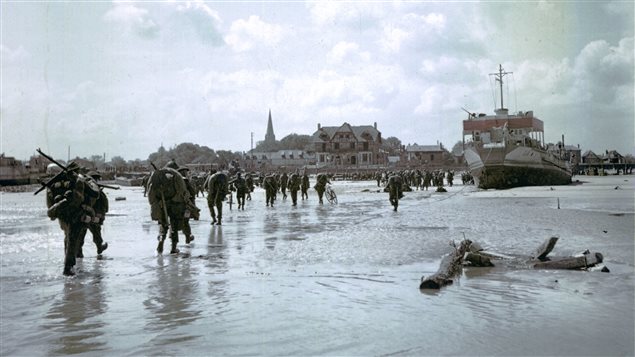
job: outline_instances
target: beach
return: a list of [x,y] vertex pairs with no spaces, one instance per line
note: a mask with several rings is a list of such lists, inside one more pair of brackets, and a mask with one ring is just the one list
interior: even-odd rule
[[[243,212],[224,204],[223,226],[212,226],[206,198],[197,197],[202,219],[190,222],[195,239],[189,246],[181,234],[178,255],[156,255],[158,225],[150,219],[150,207],[141,187],[127,187],[107,191],[111,205],[102,232],[110,246],[99,260],[89,232],[73,278],[63,276],[63,235],[58,223],[46,217],[45,193],[0,192],[0,275],[1,301],[0,354],[6,356],[61,355],[257,355],[266,356],[353,355],[357,356],[492,355],[559,355],[634,356],[635,316],[635,176],[576,176],[572,185],[525,187],[503,190],[479,190],[472,185],[446,187],[448,192],[420,191],[407,192],[394,213],[387,195],[374,181],[334,181],[339,203],[318,205],[315,190],[295,208],[279,194],[274,207],[265,207],[265,192],[257,187]],[[498,265],[490,268],[465,267],[452,285],[433,291],[419,291],[420,278],[435,273],[443,256],[464,238],[480,243],[486,250],[511,255],[528,255],[552,235],[560,238],[551,256],[570,256],[588,249],[602,254],[609,273],[562,270],[538,270]]]

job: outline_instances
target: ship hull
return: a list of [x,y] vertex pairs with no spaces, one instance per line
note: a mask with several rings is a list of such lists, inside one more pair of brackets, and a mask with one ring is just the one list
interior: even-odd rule
[[563,161],[544,151],[526,147],[517,147],[510,149],[504,147],[486,148],[472,148],[466,148],[465,157],[469,169],[477,182],[478,188],[489,189],[502,189],[526,186],[539,186],[566,185],[571,183],[571,171]]

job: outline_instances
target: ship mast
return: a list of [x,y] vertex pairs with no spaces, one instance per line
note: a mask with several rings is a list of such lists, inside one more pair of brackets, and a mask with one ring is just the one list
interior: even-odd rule
[[499,64],[499,72],[497,73],[491,73],[489,74],[495,76],[495,80],[500,83],[499,84],[500,88],[500,93],[501,105],[500,109],[505,109],[504,107],[503,94],[503,78],[505,75],[513,73],[514,72],[504,72],[504,71],[501,64]]

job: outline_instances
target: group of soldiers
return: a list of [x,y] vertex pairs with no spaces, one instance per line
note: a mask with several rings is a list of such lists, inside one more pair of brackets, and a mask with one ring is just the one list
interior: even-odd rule
[[[448,186],[453,187],[454,172],[451,170],[444,171],[439,169],[431,170],[424,169],[423,171],[418,169],[411,170],[403,170],[394,173],[400,176],[405,184],[418,190],[428,190],[429,187],[444,187],[444,180],[447,181]],[[386,186],[389,176],[393,174],[393,173],[389,171],[385,172],[379,171],[375,173],[375,179],[377,182],[378,188],[382,183]]]
[[[199,193],[205,192],[208,206],[212,220],[212,225],[222,225],[223,213],[223,203],[229,198],[230,204],[235,191],[238,210],[245,210],[245,200],[251,200],[251,194],[257,184],[265,190],[266,206],[273,207],[279,193],[286,200],[288,190],[293,207],[297,205],[299,191],[303,200],[308,199],[308,191],[310,184],[308,175],[295,172],[289,175],[285,172],[281,173],[274,172],[257,176],[247,172],[244,178],[242,173],[237,171],[232,174],[227,170],[217,171],[213,169],[206,175],[190,175],[189,170],[186,166],[179,166],[173,159],[160,169],[155,167],[153,172],[143,181],[144,193],[148,198],[150,204],[151,218],[159,223],[160,228],[158,238],[157,253],[162,254],[164,242],[169,235],[171,246],[170,254],[178,253],[179,231],[183,233],[187,244],[194,240],[189,223],[190,219],[198,220],[200,216],[200,210],[196,205],[195,200]],[[326,187],[331,182],[326,174],[318,174],[314,187],[318,195],[319,204],[323,204],[323,198]]]
[[[297,171],[290,174],[273,172],[266,174],[247,173],[244,177],[240,171],[212,170],[206,175],[190,175],[189,169],[171,160],[162,168],[154,167],[154,171],[143,180],[144,194],[149,199],[151,219],[159,223],[157,252],[162,255],[165,241],[169,236],[171,245],[170,254],[178,253],[179,232],[183,233],[187,245],[195,239],[188,221],[200,219],[200,210],[196,205],[196,198],[201,192],[206,198],[213,225],[222,225],[223,205],[229,195],[230,204],[235,191],[238,210],[245,210],[245,200],[250,200],[255,187],[260,186],[265,190],[266,206],[273,207],[280,193],[285,201],[289,192],[293,206],[297,205],[299,191],[303,200],[308,199],[309,177],[306,172],[301,174]],[[90,230],[99,257],[108,247],[108,243],[104,242],[101,231],[108,208],[108,199],[102,189],[116,187],[100,184],[101,175],[97,172],[83,168],[73,161],[65,167],[50,158],[58,167],[52,179],[42,185],[47,191],[48,216],[53,220],[58,220],[65,237],[64,275],[74,275],[73,269],[77,258],[83,258],[84,237]],[[375,174],[378,186],[384,184],[384,192],[389,192],[389,200],[395,212],[404,191],[412,191],[411,186],[423,190],[432,185],[442,187],[444,178],[452,185],[453,172],[406,170],[379,172]],[[313,187],[317,192],[319,204],[323,204],[323,197],[331,178],[327,174],[318,173]]]

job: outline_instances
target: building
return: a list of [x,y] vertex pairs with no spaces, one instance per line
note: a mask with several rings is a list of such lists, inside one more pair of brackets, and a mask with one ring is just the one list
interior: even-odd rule
[[420,145],[416,144],[408,145],[405,147],[406,158],[408,162],[426,165],[443,165],[448,161],[449,154],[442,144],[432,145]]
[[275,135],[273,129],[272,121],[271,110],[269,110],[268,120],[267,129],[264,142],[266,144],[275,144],[276,138],[275,140]]
[[582,156],[582,163],[587,164],[599,164],[603,161],[601,157],[600,157],[592,151],[588,149]]
[[377,128],[377,124],[371,125],[353,126],[345,122],[340,126],[335,126],[323,127],[318,123],[317,130],[313,135],[313,142],[317,166],[321,167],[326,166],[363,167],[367,167],[373,165],[384,165],[386,161],[385,155],[381,149],[382,142],[381,133]]
[[245,161],[253,163],[253,168],[261,168],[265,169],[279,167],[297,168],[315,164],[315,156],[302,150],[279,150],[272,152],[254,152],[246,157]]

